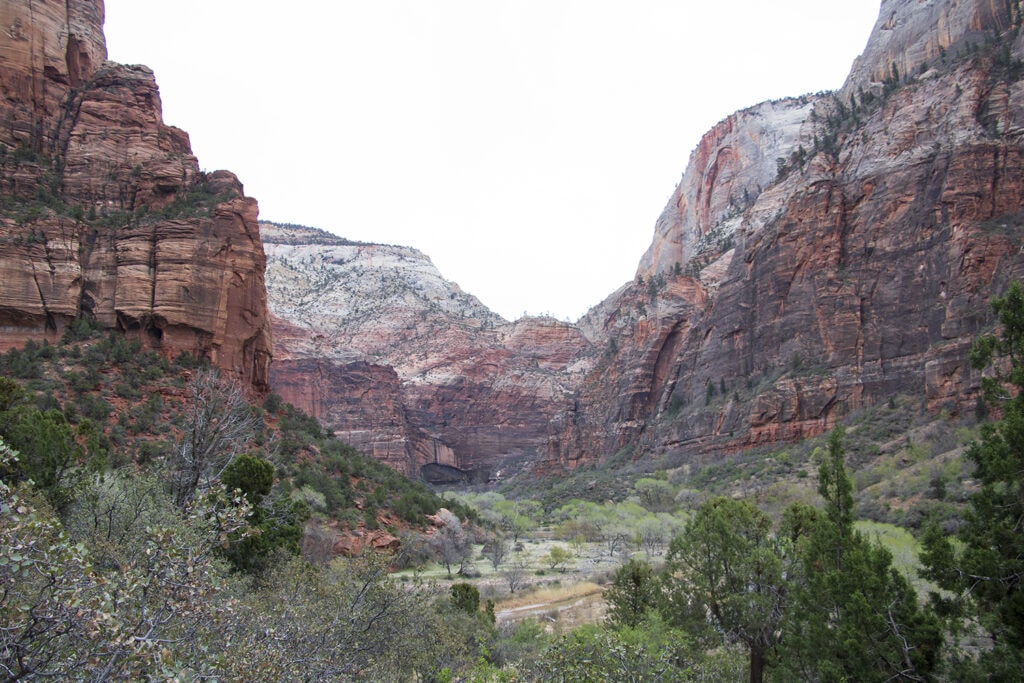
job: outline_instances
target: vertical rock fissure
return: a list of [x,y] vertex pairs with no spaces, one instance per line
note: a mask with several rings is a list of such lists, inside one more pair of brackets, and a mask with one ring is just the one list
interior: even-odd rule
[[147,265],[149,270],[150,282],[149,312],[151,321],[155,314],[156,308],[157,274],[157,251],[158,239],[156,226],[151,227],[150,236],[150,246]]
[[68,147],[70,143],[71,136],[79,117],[86,90],[90,87],[88,83],[81,89],[72,89],[67,93],[65,102],[61,109],[61,113],[55,125],[53,135],[50,141],[50,155],[55,164],[58,177],[62,177],[65,167]]
[[[39,85],[42,81],[39,76],[40,69],[37,63],[38,56],[43,52],[36,47],[36,31],[29,31],[30,49],[30,69],[32,122],[29,143],[32,150],[40,153],[43,147],[42,140],[42,117],[39,111],[40,106],[45,106],[44,102],[45,96],[38,91]],[[35,10],[32,0],[28,1],[29,25],[34,26],[36,21]]]
[[1000,151],[999,147],[995,147],[993,151],[993,160],[992,164],[993,172],[992,180],[990,190],[990,205],[989,218],[996,217],[998,208],[998,189],[1000,181],[1001,172],[1000,163]]
[[77,248],[76,253],[78,261],[78,275],[77,279],[78,289],[77,299],[75,303],[76,317],[82,317],[85,311],[86,279],[87,265],[91,255],[91,245],[89,240],[85,235],[83,230],[79,227],[77,235]]
[[34,259],[29,258],[29,262],[31,267],[33,279],[45,319],[45,329],[55,331],[56,329],[56,324],[51,313],[48,308],[44,292],[39,282],[39,278]]

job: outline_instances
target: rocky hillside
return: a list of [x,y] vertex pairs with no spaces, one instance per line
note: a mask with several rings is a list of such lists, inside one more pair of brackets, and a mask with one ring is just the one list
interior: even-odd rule
[[271,347],[264,281],[265,258],[258,229],[256,200],[245,197],[238,179],[228,172],[202,173],[185,132],[163,124],[159,91],[150,69],[107,62],[101,0],[72,0],[60,3],[13,0],[0,6],[0,121],[0,265],[4,285],[0,290],[0,348],[24,344],[26,339],[55,339],[72,320],[85,315],[103,327],[118,329],[171,356],[183,351],[206,357],[263,391],[267,386]]
[[518,461],[535,461],[547,452],[550,417],[573,406],[573,387],[592,366],[590,342],[575,327],[547,318],[526,318],[510,324],[443,277],[425,255],[408,247],[355,243],[316,229],[263,223],[261,227],[268,260],[267,283],[275,342],[275,360],[271,370],[271,386],[286,400],[320,419],[341,437],[405,473],[438,481],[501,477]]
[[819,434],[849,412],[902,393],[919,400],[923,409],[957,411],[972,399],[977,381],[965,358],[970,343],[991,321],[987,300],[1024,272],[1021,250],[1024,196],[1024,43],[1019,2],[885,0],[867,47],[840,92],[760,105],[730,116],[704,136],[656,228],[654,242],[639,266],[636,281],[593,310],[582,323],[593,337],[605,333],[610,356],[579,384],[578,408],[558,418],[562,426],[550,462],[565,465],[607,456],[628,445],[677,459]]

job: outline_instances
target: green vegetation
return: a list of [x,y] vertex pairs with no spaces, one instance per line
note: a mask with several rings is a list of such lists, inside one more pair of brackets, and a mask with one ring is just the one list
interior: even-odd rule
[[[315,421],[273,396],[264,402],[274,412],[252,405],[240,388],[197,359],[182,355],[174,365],[118,334],[100,335],[87,320],[76,321],[58,345],[32,343],[0,355],[0,541],[6,550],[0,561],[0,670],[13,679],[124,680],[217,678],[227,680],[359,679],[403,681],[416,674],[430,679],[477,657],[477,647],[491,638],[494,609],[468,621],[432,587],[393,584],[383,555],[311,564],[318,547],[303,542],[306,525],[338,528],[405,523],[425,530],[426,516],[447,505],[471,520],[475,512],[410,481],[326,434]],[[303,492],[325,503],[311,512]]]
[[[15,244],[27,245],[41,243],[46,239],[31,226],[35,222],[49,217],[98,228],[117,229],[134,224],[145,224],[161,220],[208,217],[214,207],[236,196],[233,190],[215,194],[211,189],[208,176],[204,171],[188,186],[178,187],[171,202],[159,208],[145,204],[125,205],[117,209],[111,209],[104,205],[98,211],[95,205],[86,208],[78,204],[68,204],[63,186],[63,170],[60,162],[23,144],[11,152],[0,148],[0,169],[16,166],[37,178],[34,194],[0,194],[0,216],[11,218],[26,230],[12,239]],[[137,164],[127,175],[117,171],[111,172],[110,181],[135,183],[145,169]],[[126,193],[134,198],[136,192]]]
[[[992,423],[978,427],[970,418],[921,419],[920,403],[901,396],[852,416],[829,436],[773,450],[747,451],[698,465],[673,452],[652,456],[625,449],[606,462],[553,479],[521,477],[508,488],[441,496],[343,445],[310,417],[271,394],[258,407],[199,358],[183,354],[172,364],[119,335],[98,334],[87,321],[74,324],[58,345],[32,343],[0,355],[0,540],[13,550],[0,560],[0,652],[11,677],[156,679],[529,681],[708,680],[1004,680],[1020,672],[1023,628],[1016,579],[1020,576],[1024,413],[1024,293],[1017,284],[994,303],[1002,333],[977,341],[972,362],[989,370],[984,383]],[[399,551],[338,558],[335,543],[350,530],[400,538]],[[719,377],[707,385],[717,401],[738,384]]]
[[785,584],[784,575],[785,551],[771,532],[771,520],[748,501],[716,498],[701,506],[684,532],[672,540],[665,567],[664,582],[668,608],[663,610],[663,616],[689,632],[700,632],[708,621],[714,631],[745,647],[750,655],[751,681],[761,681],[769,652],[776,646],[784,609]]

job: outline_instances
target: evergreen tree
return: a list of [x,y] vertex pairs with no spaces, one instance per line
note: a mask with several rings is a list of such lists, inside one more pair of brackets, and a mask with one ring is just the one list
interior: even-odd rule
[[783,611],[785,592],[783,552],[768,516],[749,501],[715,498],[701,506],[684,532],[671,542],[667,558],[665,579],[670,615],[678,623],[692,625],[706,620],[714,630],[728,641],[741,643],[748,649],[750,657],[750,682],[761,682],[771,652],[776,643]]
[[605,592],[604,597],[608,607],[608,619],[617,626],[635,627],[643,621],[648,611],[656,607],[659,593],[657,583],[652,569],[648,563],[634,558],[621,566],[614,573],[612,584]]
[[272,491],[274,470],[272,463],[255,456],[243,454],[236,458],[225,468],[220,481],[228,491],[240,490],[250,509],[247,527],[231,535],[229,546],[223,549],[223,553],[236,569],[250,573],[261,573],[280,559],[281,552],[298,556],[303,533],[303,524],[310,516],[310,510],[304,502],[291,500],[285,497],[277,497],[268,504],[263,500]]
[[990,635],[994,645],[991,651],[984,652],[976,661],[962,661],[957,675],[960,679],[1017,677],[1024,666],[1024,451],[1024,293],[1019,282],[1014,282],[1004,297],[994,299],[992,305],[1003,327],[999,336],[983,336],[976,341],[971,352],[971,362],[978,370],[995,365],[997,370],[982,381],[986,400],[1001,412],[1001,419],[983,426],[980,439],[967,452],[976,467],[975,476],[982,486],[973,496],[965,520],[957,534],[961,546],[956,551],[947,536],[934,526],[925,533],[923,560],[927,576],[957,597],[953,601],[934,598],[955,627],[966,617]]
[[479,612],[480,598],[479,590],[471,584],[467,583],[454,583],[450,589],[452,604],[455,609],[471,614],[475,614]]
[[75,434],[63,413],[54,409],[43,411],[37,409],[29,394],[8,378],[0,376],[0,434],[9,446],[20,453],[16,463],[0,466],[0,475],[12,481],[32,481],[37,490],[44,493],[55,508],[62,509],[70,502],[73,482],[68,480],[73,466],[80,464],[85,455],[75,439]]
[[829,682],[852,681],[928,681],[942,640],[937,620],[919,607],[916,594],[909,581],[892,566],[890,553],[877,543],[869,541],[854,529],[852,487],[843,462],[843,429],[837,428],[829,437],[827,450],[819,469],[819,492],[825,502],[823,513],[812,518],[804,513],[791,516],[809,529],[803,538],[796,534],[801,561],[793,578],[792,600],[784,621],[780,665],[792,679]]

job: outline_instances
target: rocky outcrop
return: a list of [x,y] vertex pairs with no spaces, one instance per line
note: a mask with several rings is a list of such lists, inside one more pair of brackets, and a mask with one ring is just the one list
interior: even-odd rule
[[444,278],[421,252],[405,247],[357,243],[311,228],[265,224],[261,227],[268,257],[267,281],[277,354],[271,373],[271,385],[286,400],[312,413],[342,438],[409,475],[439,480],[478,480],[504,476],[517,461],[541,459],[546,451],[550,418],[573,404],[572,386],[590,366],[590,343],[576,327],[547,318],[528,318],[509,324]]
[[685,173],[656,224],[654,240],[638,266],[638,274],[644,278],[680,271],[684,264],[691,272],[702,264],[693,260],[698,254],[707,259],[709,247],[728,243],[742,219],[742,214],[775,179],[792,154],[800,154],[813,146],[813,132],[808,120],[820,96],[767,102],[736,113],[726,118],[705,135],[691,155]]
[[978,383],[965,358],[972,339],[992,322],[987,300],[1024,272],[1020,246],[1024,233],[1024,88],[1018,3],[885,1],[879,21],[842,94],[758,106],[728,118],[704,137],[656,229],[654,243],[640,264],[636,281],[593,310],[581,324],[591,338],[607,335],[605,359],[582,383],[577,407],[558,416],[558,436],[552,439],[550,461],[561,466],[605,457],[626,446],[676,459],[817,435],[844,415],[899,393],[919,397],[925,409],[957,411],[969,404]]
[[229,172],[201,173],[186,133],[163,123],[158,87],[149,68],[108,63],[102,29],[104,10],[100,0],[44,3],[16,0],[0,6],[0,21],[6,30],[0,42],[0,96],[0,268],[5,286],[0,291],[0,348],[22,344],[27,339],[57,338],[71,321],[84,315],[102,327],[122,330],[171,355],[184,351],[208,358],[261,390],[267,389],[271,344],[264,280],[265,257],[259,233],[256,201],[244,196],[241,183]]
[[973,49],[1019,26],[1021,16],[1019,2],[1002,0],[974,0],[967,2],[953,2],[945,0],[884,0],[865,51],[855,61],[845,85],[838,94],[845,103],[851,95],[891,79],[899,79],[925,72],[930,65],[951,63]]

